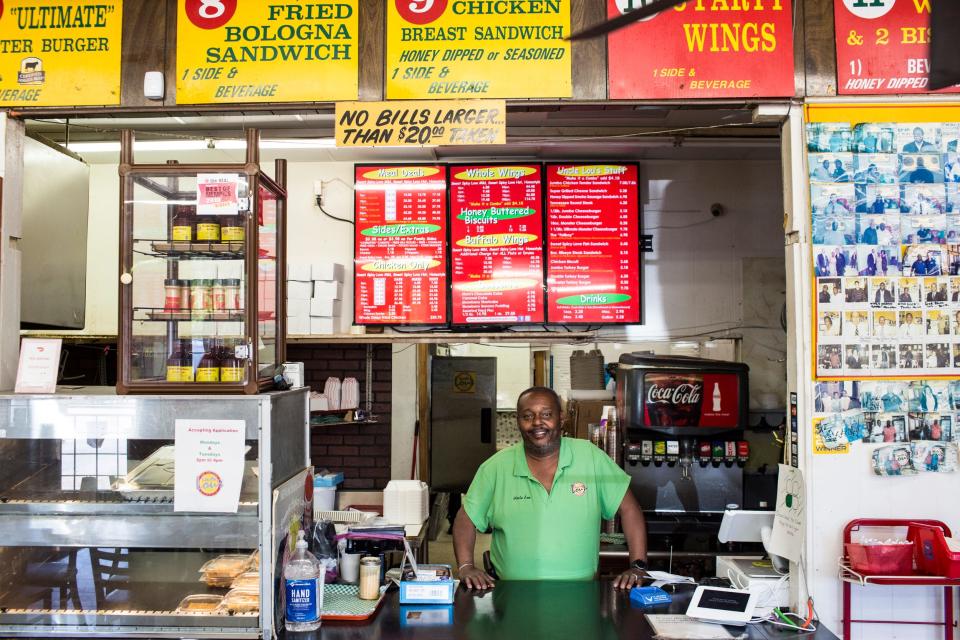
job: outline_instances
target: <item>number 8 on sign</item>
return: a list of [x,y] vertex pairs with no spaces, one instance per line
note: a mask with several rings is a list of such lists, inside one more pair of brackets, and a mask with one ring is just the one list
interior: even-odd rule
[[231,20],[237,8],[237,0],[185,0],[185,11],[192,24],[203,29],[213,29],[221,27]]
[[396,8],[401,17],[407,22],[414,24],[427,24],[435,21],[445,12],[447,4],[447,0],[394,0]]

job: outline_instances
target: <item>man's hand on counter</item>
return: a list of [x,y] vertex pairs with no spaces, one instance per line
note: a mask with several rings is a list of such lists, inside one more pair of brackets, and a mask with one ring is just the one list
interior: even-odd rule
[[629,589],[635,586],[641,586],[643,579],[648,576],[644,570],[636,568],[630,568],[619,575],[614,581],[614,587],[621,589]]
[[482,590],[494,587],[494,579],[483,570],[472,566],[465,566],[459,573],[461,582],[468,588]]

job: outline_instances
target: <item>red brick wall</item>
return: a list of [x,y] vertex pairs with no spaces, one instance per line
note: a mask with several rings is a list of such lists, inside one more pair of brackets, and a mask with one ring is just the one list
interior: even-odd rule
[[[324,468],[345,473],[342,489],[383,489],[391,477],[391,418],[392,352],[390,344],[373,345],[373,413],[378,416],[379,424],[311,427],[311,457],[313,466],[318,470]],[[366,390],[366,345],[321,345],[287,344],[287,360],[304,362],[305,383],[314,390],[322,393],[326,379],[331,376],[340,378],[355,377],[360,385],[360,407],[363,408]]]

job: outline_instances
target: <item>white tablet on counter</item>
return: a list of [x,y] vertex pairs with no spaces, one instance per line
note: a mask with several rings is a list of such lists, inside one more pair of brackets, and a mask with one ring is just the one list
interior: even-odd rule
[[705,586],[698,586],[694,593],[686,612],[686,616],[705,622],[728,625],[743,626],[751,620],[756,604],[757,594],[748,591],[735,589]]

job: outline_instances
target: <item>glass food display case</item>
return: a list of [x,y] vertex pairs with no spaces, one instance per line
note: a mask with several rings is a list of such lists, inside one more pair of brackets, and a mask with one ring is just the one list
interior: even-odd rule
[[[112,387],[92,387],[66,393],[32,396],[0,395],[0,531],[0,638],[49,636],[239,638],[270,637],[275,615],[274,596],[278,561],[290,523],[305,511],[304,484],[311,481],[306,443],[308,394],[306,388],[258,395],[214,396],[117,395]],[[176,421],[181,420],[243,420],[246,453],[238,508],[235,513],[204,513],[175,510],[173,465]]]
[[285,361],[285,160],[276,160],[274,180],[260,170],[258,162],[259,134],[254,129],[247,132],[247,162],[241,165],[134,164],[132,131],[123,131],[121,145],[121,246],[118,393],[256,393],[270,387],[278,365]]

